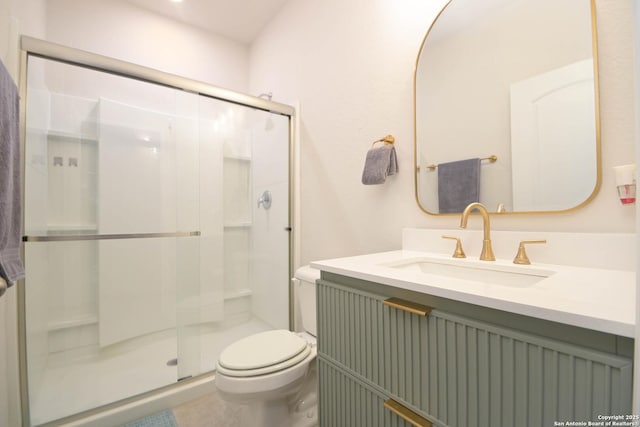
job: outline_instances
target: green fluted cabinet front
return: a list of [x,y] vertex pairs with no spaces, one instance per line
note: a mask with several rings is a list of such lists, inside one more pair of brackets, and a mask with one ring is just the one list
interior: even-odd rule
[[[440,427],[553,426],[555,421],[598,421],[598,415],[631,414],[632,362],[631,358],[513,329],[506,325],[499,325],[472,319],[460,314],[441,310],[435,307],[426,317],[382,304],[390,296],[342,285],[334,279],[319,281],[317,286],[319,371],[320,375],[320,425],[324,427],[367,425],[396,425],[379,421],[385,412],[380,408],[379,401],[392,398]],[[374,422],[362,417],[370,413],[375,418]],[[345,388],[344,381],[352,385]]]
[[383,403],[389,398],[384,393],[371,386],[356,379],[343,370],[322,359],[318,359],[319,374],[318,381],[321,390],[332,390],[323,396],[321,409],[322,425],[327,426],[364,427],[408,427],[412,425],[385,408]]

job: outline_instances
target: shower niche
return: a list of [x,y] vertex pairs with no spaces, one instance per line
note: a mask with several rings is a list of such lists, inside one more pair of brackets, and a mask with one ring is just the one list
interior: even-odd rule
[[71,135],[49,132],[47,136],[47,164],[49,185],[47,210],[48,216],[47,228],[49,233],[82,233],[95,232],[97,228],[96,217],[96,199],[92,196],[96,193],[97,183],[97,141],[94,137],[83,135]]
[[[95,234],[97,230],[97,155],[98,145],[96,124],[98,103],[92,100],[39,90],[29,92],[28,102],[30,113],[35,119],[28,128],[27,138],[30,143],[25,148],[25,176],[32,191],[25,192],[25,225],[35,234],[47,236],[71,236],[77,234]],[[30,259],[42,260],[46,268],[31,269],[34,288],[45,289],[44,281],[58,283],[62,292],[46,292],[47,298],[41,303],[48,314],[39,329],[46,333],[47,351],[50,355],[82,348],[96,343],[98,317],[96,304],[97,278],[96,274],[98,255],[95,245],[85,241],[75,245],[60,241],[48,245],[49,247],[26,245],[25,250]]]
[[[249,263],[249,249],[251,244],[252,214],[250,199],[251,193],[251,153],[250,134],[247,130],[225,139],[223,146],[223,177],[224,185],[223,189],[224,227],[224,263],[227,268],[224,269],[225,297],[225,310],[228,314],[231,321],[243,321],[249,312],[250,299],[251,295],[249,270],[242,267]],[[238,197],[239,193],[245,196]]]
[[[290,116],[123,76],[29,55],[25,153],[25,266],[24,316],[26,352],[22,357],[28,371],[28,418],[31,425],[44,424],[173,384],[180,380],[210,373],[214,368],[219,352],[228,344],[248,334],[276,328],[289,328],[289,178]],[[269,186],[278,203],[268,212],[258,207],[254,201]],[[178,365],[166,365],[175,358]]]
[[[32,124],[28,129],[27,137],[31,143],[25,149],[26,176],[34,190],[26,195],[28,199],[25,207],[30,227],[49,234],[66,234],[95,232],[97,227],[96,197],[98,170],[98,140],[96,126],[98,103],[87,99],[42,91],[34,91],[29,94],[28,103],[33,110],[40,110],[31,114],[38,118],[39,123]],[[55,111],[68,111],[65,115],[52,113]],[[63,116],[74,116],[72,120]]]

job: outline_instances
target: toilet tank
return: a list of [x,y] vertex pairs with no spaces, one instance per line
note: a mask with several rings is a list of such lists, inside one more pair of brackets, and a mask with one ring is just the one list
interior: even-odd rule
[[293,281],[295,286],[296,302],[298,305],[298,311],[300,314],[303,330],[314,336],[317,336],[316,319],[316,280],[320,278],[320,271],[305,265],[296,270]]

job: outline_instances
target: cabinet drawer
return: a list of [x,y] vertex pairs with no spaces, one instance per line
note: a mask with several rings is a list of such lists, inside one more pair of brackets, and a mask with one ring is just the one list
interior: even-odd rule
[[324,427],[405,427],[418,426],[431,427],[432,425],[429,421],[399,404],[400,411],[413,416],[414,423],[407,421],[397,414],[393,408],[397,403],[390,400],[388,396],[372,387],[356,379],[341,369],[334,366],[320,357],[318,361],[319,399],[319,426]]
[[320,354],[342,365],[355,374],[387,391],[391,397],[396,397],[422,410],[443,425],[462,427],[507,425],[530,426],[551,425],[558,420],[596,420],[600,414],[631,413],[631,394],[632,362],[628,359],[470,319],[435,309],[426,316],[414,314],[384,305],[385,297],[321,280],[318,286],[318,337]]

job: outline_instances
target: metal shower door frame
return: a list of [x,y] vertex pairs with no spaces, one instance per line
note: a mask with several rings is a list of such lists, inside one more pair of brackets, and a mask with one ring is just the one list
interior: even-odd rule
[[[21,50],[19,88],[22,101],[20,106],[21,122],[21,155],[24,160],[26,137],[26,105],[28,58],[32,56],[65,63],[164,86],[203,96],[289,117],[289,148],[288,152],[289,178],[289,201],[288,212],[289,250],[288,265],[289,277],[293,278],[296,259],[295,250],[297,243],[295,232],[298,218],[294,213],[294,179],[296,175],[295,147],[297,114],[295,107],[267,99],[237,92],[210,84],[105,56],[27,36],[21,36],[20,43]],[[26,350],[26,311],[24,283],[24,279],[19,281],[18,292],[18,334],[20,397],[22,420],[22,425],[30,427],[29,398]],[[294,317],[292,286],[287,282],[289,298],[289,328],[294,329]],[[158,393],[162,393],[164,389],[143,394],[141,398]],[[107,404],[104,408],[108,410],[122,403]],[[22,191],[22,204],[25,204],[24,185]],[[25,167],[22,169],[22,182],[24,182]],[[47,241],[47,238],[33,238],[38,241]],[[24,260],[24,246],[21,253]],[[109,238],[117,238],[123,236],[112,236]],[[26,235],[23,227],[22,236]],[[175,384],[168,387],[179,386]]]

